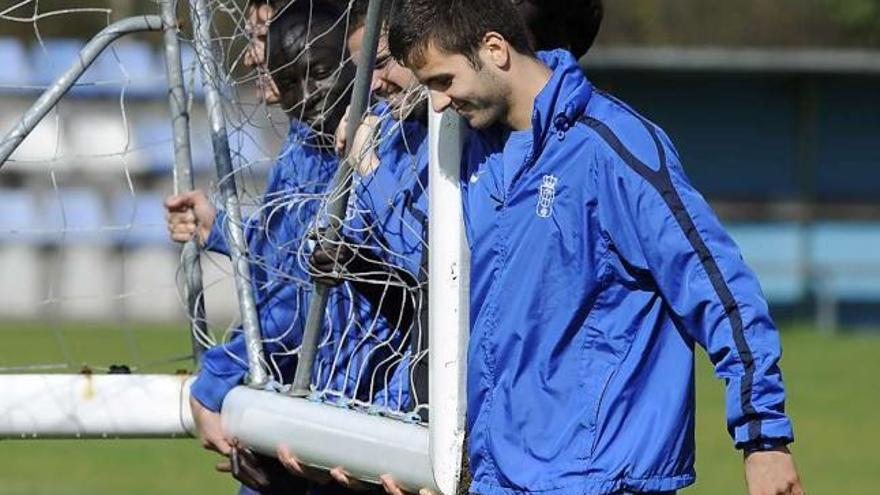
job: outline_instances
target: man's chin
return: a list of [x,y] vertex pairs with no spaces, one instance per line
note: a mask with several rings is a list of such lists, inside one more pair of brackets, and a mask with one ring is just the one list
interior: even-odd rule
[[463,113],[459,112],[459,115],[468,122],[469,126],[474,129],[485,129],[492,126],[492,122],[484,118],[480,118],[479,114]]

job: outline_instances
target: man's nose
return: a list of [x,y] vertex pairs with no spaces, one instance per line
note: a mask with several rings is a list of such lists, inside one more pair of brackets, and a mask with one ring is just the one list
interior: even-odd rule
[[382,79],[380,71],[374,71],[372,75],[371,85],[370,89],[372,93],[377,93],[382,87]]
[[436,91],[431,91],[430,94],[431,103],[434,111],[438,113],[441,113],[447,109],[451,104],[452,100],[444,93]]

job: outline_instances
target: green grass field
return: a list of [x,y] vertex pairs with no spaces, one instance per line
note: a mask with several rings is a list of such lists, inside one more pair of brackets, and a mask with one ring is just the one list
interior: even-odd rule
[[[795,425],[797,441],[793,448],[809,494],[873,494],[880,483],[880,456],[875,449],[880,429],[876,409],[880,403],[880,389],[875,382],[880,373],[880,335],[843,335],[829,338],[804,329],[788,329],[782,334],[785,351],[783,367],[789,390],[788,408]],[[0,441],[0,495],[151,494],[235,493],[235,485],[229,477],[212,472],[215,458],[190,440],[162,441],[14,441]],[[86,362],[98,367],[116,363],[151,363],[186,353],[189,337],[180,329],[131,328],[129,333],[105,328],[93,329],[71,328],[55,334],[40,326],[0,325],[0,367],[37,363]],[[712,377],[705,355],[698,357],[698,483],[684,494],[722,495],[744,493],[740,455],[733,450],[725,430],[722,384]],[[178,362],[147,366],[145,371],[172,371],[190,364]],[[65,357],[59,338],[71,356]]]

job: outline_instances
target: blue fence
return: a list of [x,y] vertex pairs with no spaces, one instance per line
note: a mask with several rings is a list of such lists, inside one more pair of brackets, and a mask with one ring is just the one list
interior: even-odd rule
[[[125,87],[127,96],[134,98],[162,98],[166,93],[164,61],[159,50],[144,41],[124,40],[115,44],[101,55],[70,93],[76,97],[99,97],[117,95],[121,87]],[[46,39],[41,43],[27,46],[16,38],[0,38],[0,65],[3,69],[0,79],[0,92],[37,92],[48,86],[76,60],[84,44],[83,40],[62,38]],[[200,81],[196,68],[194,49],[185,42],[182,46],[184,66],[190,79]],[[200,95],[201,85],[197,84],[194,88]]]

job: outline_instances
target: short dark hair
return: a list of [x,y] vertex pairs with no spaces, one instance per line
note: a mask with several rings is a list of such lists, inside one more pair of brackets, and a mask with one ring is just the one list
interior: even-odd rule
[[279,10],[288,4],[292,0],[248,0],[247,5],[249,7],[259,7],[265,5],[269,5],[274,10]]
[[[349,12],[349,29],[354,30],[364,25],[365,23],[367,12],[369,4],[369,0],[354,0],[351,4]],[[387,4],[387,2],[383,2],[383,4]]]
[[[343,14],[338,3],[332,0],[312,0],[307,2],[292,1],[276,14],[270,25],[267,52],[267,62],[271,72],[283,71],[300,53],[310,42],[306,35],[310,27],[314,37],[318,33],[340,28],[338,20]],[[341,52],[345,47],[339,46]],[[280,0],[285,3],[290,0]]]
[[523,17],[530,33],[536,50],[546,50],[558,48],[564,48],[572,52],[576,58],[581,58],[589,51],[599,31],[604,15],[603,0],[512,0]]
[[446,52],[462,54],[470,60],[475,66],[479,66],[478,52],[486,32],[495,32],[503,36],[515,51],[528,55],[535,55],[524,23],[516,8],[510,0],[396,0],[389,19],[389,48],[393,57],[408,66],[423,64],[424,53],[430,44]]
[[[349,12],[349,32],[353,31],[365,25],[370,0],[352,0]],[[393,0],[385,0],[382,5],[380,13],[383,24],[387,19]]]

